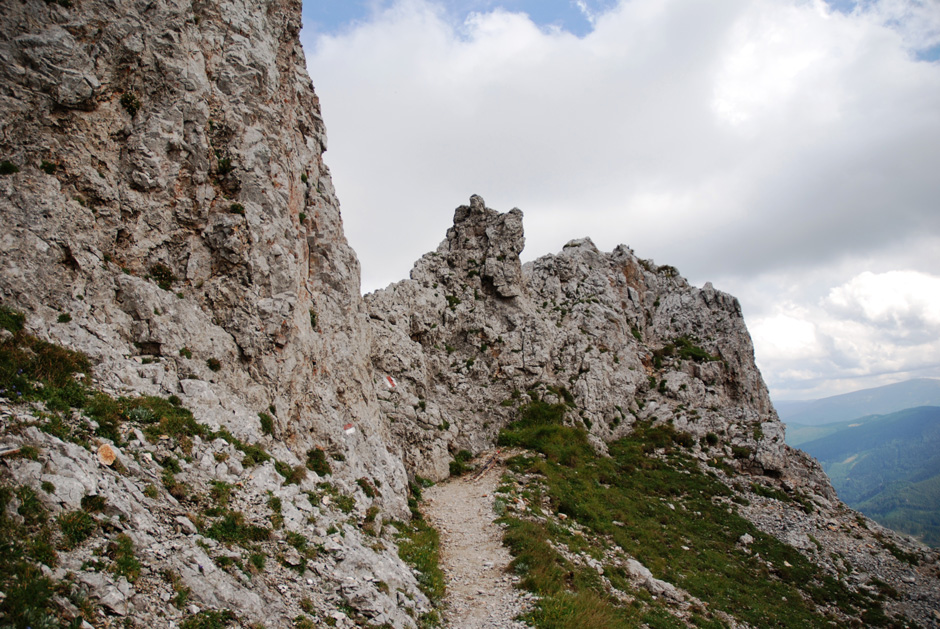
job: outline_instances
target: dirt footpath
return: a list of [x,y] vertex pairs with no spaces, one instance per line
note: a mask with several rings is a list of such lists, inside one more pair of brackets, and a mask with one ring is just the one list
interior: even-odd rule
[[507,570],[511,557],[509,551],[501,544],[502,530],[493,520],[496,516],[493,510],[494,495],[503,471],[502,459],[494,452],[479,456],[477,466],[485,468],[482,473],[474,472],[438,484],[424,491],[425,500],[422,510],[427,520],[441,533],[442,568],[447,580],[444,619],[447,626],[456,629],[508,629],[529,627],[513,618],[526,611],[529,605],[522,592],[512,587],[515,579]]

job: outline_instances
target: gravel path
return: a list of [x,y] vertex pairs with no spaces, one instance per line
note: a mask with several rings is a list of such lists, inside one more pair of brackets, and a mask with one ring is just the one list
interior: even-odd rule
[[447,581],[444,618],[446,626],[456,629],[511,629],[529,627],[513,618],[525,611],[529,605],[524,595],[513,586],[515,579],[507,570],[511,557],[509,551],[501,544],[502,529],[494,522],[493,495],[502,474],[502,461],[498,454],[489,453],[479,456],[478,467],[488,466],[482,474],[473,472],[438,484],[425,490],[424,516],[439,530],[441,537],[442,565]]

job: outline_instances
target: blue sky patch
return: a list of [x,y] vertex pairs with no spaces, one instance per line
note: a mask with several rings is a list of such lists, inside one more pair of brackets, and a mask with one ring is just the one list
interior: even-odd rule
[[[437,4],[444,6],[449,14],[460,22],[473,11],[485,12],[501,7],[509,11],[526,13],[535,23],[543,27],[558,27],[578,36],[588,35],[593,28],[590,17],[600,14],[616,5],[618,0],[436,0]],[[341,31],[355,22],[368,19],[372,12],[392,4],[392,0],[307,0],[304,4],[303,15],[306,26],[320,33],[332,33]],[[833,9],[843,13],[851,13],[858,4],[857,0],[826,0]]]
[[[587,35],[593,29],[589,16],[597,14],[616,5],[616,0],[526,0],[440,0],[436,3],[444,6],[447,12],[460,22],[471,12],[486,12],[501,7],[509,11],[526,13],[537,24],[544,27],[558,27],[579,36]],[[391,5],[389,0],[309,0],[303,4],[304,25],[318,32],[330,33],[340,31],[354,22],[368,19],[374,9]]]

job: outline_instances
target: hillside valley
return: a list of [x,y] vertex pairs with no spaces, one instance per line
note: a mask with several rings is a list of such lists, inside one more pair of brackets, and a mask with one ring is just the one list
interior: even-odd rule
[[102,0],[18,0],[0,5],[0,435],[0,627],[448,627],[447,592],[468,592],[440,569],[453,541],[424,496],[438,499],[450,485],[488,473],[485,507],[472,516],[505,546],[493,581],[514,589],[506,612],[531,627],[935,627],[940,623],[940,556],[936,550],[882,526],[842,503],[818,461],[784,443],[784,428],[770,400],[737,299],[711,286],[692,287],[674,267],[643,258],[625,245],[604,253],[588,238],[573,239],[559,252],[522,265],[523,211],[497,212],[476,194],[457,208],[439,247],[416,261],[410,277],[362,298],[358,262],[344,235],[339,200],[325,162],[326,129],[298,39],[301,3],[293,0],[165,0],[121,6]]
[[823,437],[802,443],[800,447],[820,461],[842,500],[886,526],[917,536],[932,546],[940,545],[940,406],[916,407],[887,415],[874,415],[824,426],[830,433]]

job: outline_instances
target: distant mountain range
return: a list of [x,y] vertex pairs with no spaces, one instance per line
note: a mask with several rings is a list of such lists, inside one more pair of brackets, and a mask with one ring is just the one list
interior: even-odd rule
[[[830,477],[840,497],[844,502],[886,526],[919,537],[932,546],[940,546],[940,406],[922,406],[884,415],[874,415],[822,426],[794,426],[793,430],[802,440],[798,446],[816,458]],[[814,433],[819,437],[805,439]],[[884,387],[864,393],[890,388]],[[923,386],[924,381],[913,381]]]
[[[882,415],[920,406],[940,406],[940,379],[915,379],[899,383],[810,401],[775,401],[775,407],[781,420],[789,425],[816,426],[837,423],[877,414]],[[790,445],[795,445],[789,434],[787,441]]]

